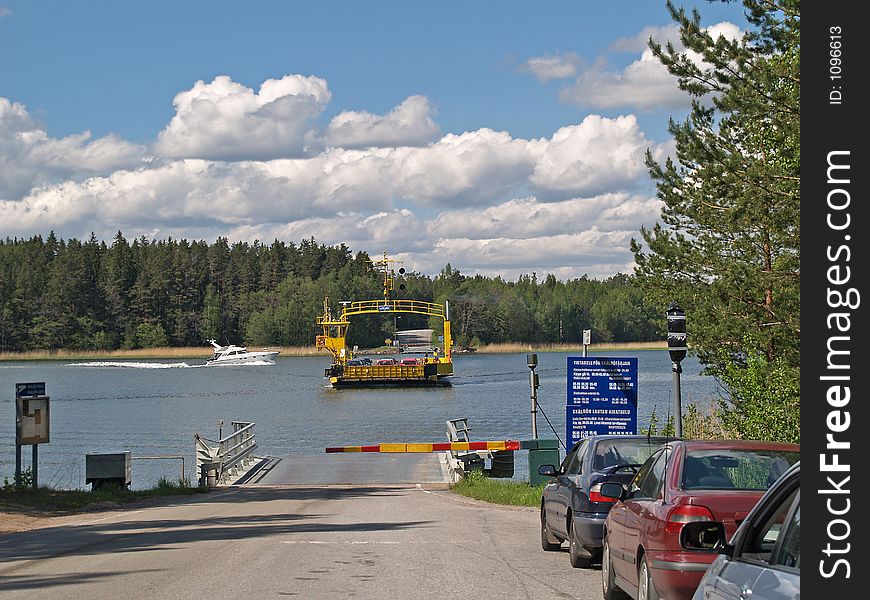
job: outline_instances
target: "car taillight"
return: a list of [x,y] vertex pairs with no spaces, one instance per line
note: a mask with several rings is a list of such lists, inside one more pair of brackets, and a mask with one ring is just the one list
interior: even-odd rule
[[704,506],[696,505],[678,505],[669,513],[666,528],[667,532],[673,534],[679,534],[684,524],[697,521],[715,521],[715,518],[710,509]]
[[602,496],[600,492],[601,490],[601,482],[593,485],[590,489],[589,494],[589,498],[590,502],[611,503],[615,503],[617,500],[613,498]]

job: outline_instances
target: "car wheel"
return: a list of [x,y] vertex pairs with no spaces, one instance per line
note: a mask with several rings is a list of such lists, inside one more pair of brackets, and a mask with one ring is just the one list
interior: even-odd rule
[[542,549],[549,552],[558,551],[561,547],[561,543],[550,531],[547,523],[545,510],[542,505],[541,512],[541,541]]
[[577,537],[575,529],[575,519],[572,518],[568,529],[569,533],[569,556],[571,567],[580,568],[589,568],[592,562],[593,556],[584,549],[580,544]]
[[660,596],[655,589],[651,576],[651,575],[645,555],[642,559],[639,569],[638,578],[638,600],[659,600]]
[[602,588],[604,600],[626,600],[630,597],[615,584],[615,573],[613,572],[610,551],[608,541],[605,535],[604,544],[602,551]]

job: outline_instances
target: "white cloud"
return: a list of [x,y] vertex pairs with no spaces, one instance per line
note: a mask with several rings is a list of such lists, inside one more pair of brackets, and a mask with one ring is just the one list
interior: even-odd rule
[[582,229],[597,228],[603,230],[626,229],[637,230],[641,224],[654,221],[660,213],[661,203],[657,199],[630,195],[624,192],[603,195],[587,198],[575,198],[559,202],[542,202],[533,197],[511,200],[482,210],[464,209],[439,214],[429,225],[428,231],[435,238],[465,238],[473,240],[496,238],[516,238],[549,236],[574,233]]
[[144,148],[125,141],[113,135],[92,139],[89,131],[59,139],[51,137],[34,122],[23,105],[0,97],[0,198],[19,197],[36,187],[68,180],[79,180],[85,177],[107,174],[119,168],[130,168],[146,164]]
[[580,73],[572,85],[563,89],[560,93],[560,100],[573,105],[597,109],[607,109],[621,107],[635,107],[642,110],[688,106],[689,100],[685,93],[679,90],[677,81],[649,50],[645,50],[639,60],[633,62],[620,72],[608,71],[599,67],[592,67]]
[[575,76],[583,64],[581,59],[574,53],[561,54],[531,58],[526,61],[520,66],[520,70],[531,73],[537,77],[541,82],[545,82],[555,79],[563,79]]
[[[649,184],[642,154],[651,145],[658,156],[667,149],[647,141],[632,115],[612,119],[594,115],[554,133],[550,138],[522,139],[490,128],[448,135],[417,147],[406,143],[437,132],[427,99],[412,96],[385,116],[348,111],[322,133],[298,126],[293,138],[298,145],[306,135],[358,148],[331,146],[315,154],[266,160],[142,159],[142,149],[110,136],[89,142],[86,135],[53,140],[33,125],[22,105],[0,104],[3,130],[17,133],[0,137],[0,156],[13,168],[0,171],[0,177],[28,167],[25,159],[37,162],[42,178],[52,164],[59,165],[60,179],[18,182],[23,193],[0,195],[0,218],[6,234],[29,235],[55,230],[60,236],[85,238],[92,231],[108,241],[119,228],[130,239],[140,236],[214,240],[219,235],[235,240],[298,240],[313,236],[323,244],[347,243],[354,250],[397,253],[407,259],[407,267],[434,274],[449,262],[469,273],[499,274],[510,278],[533,271],[567,276],[604,276],[626,270],[632,261],[626,242],[642,224],[652,224],[658,215],[658,201],[636,192]],[[306,84],[324,93],[308,108],[320,110],[328,95],[325,81],[298,77],[262,86],[258,94],[223,77],[175,97],[178,112],[159,139],[161,145],[184,129],[177,147],[208,143],[216,122],[243,124],[252,114]],[[214,147],[244,155],[230,135]],[[216,121],[203,120],[201,101],[220,114]],[[125,147],[132,158],[129,165],[115,166]],[[7,140],[30,140],[27,153]],[[93,170],[80,177],[68,172],[83,165]]]
[[176,113],[168,125],[158,136],[155,148],[160,155],[173,158],[199,158],[217,160],[259,160],[303,155],[306,134],[331,97],[325,80],[314,76],[288,75],[279,80],[269,79],[262,84],[258,93],[226,76],[219,76],[207,84],[200,80],[189,90],[177,94],[173,101]]
[[608,190],[623,189],[645,179],[644,156],[646,149],[652,145],[643,135],[633,114],[612,119],[590,114],[581,124],[563,128],[556,132],[551,140],[540,146],[542,151],[530,181],[544,194],[559,192],[595,194]]
[[422,96],[411,96],[385,116],[375,115],[367,112],[345,111],[333,118],[323,135],[322,141],[325,145],[349,148],[410,146],[423,146],[436,140],[439,135],[439,129],[433,118],[433,109],[428,99]]
[[[689,107],[689,96],[679,89],[677,79],[669,73],[648,47],[649,37],[660,43],[671,41],[677,50],[684,50],[679,38],[679,29],[674,25],[660,27],[647,27],[636,35],[619,39],[612,43],[609,50],[615,52],[641,52],[641,56],[621,70],[610,69],[606,60],[600,59],[590,66],[585,66],[580,59],[574,61],[575,70],[573,83],[560,90],[559,98],[562,102],[589,109],[611,109],[629,107],[643,111]],[[739,27],[729,22],[720,22],[707,28],[707,32],[715,38],[721,36],[730,39],[737,39],[741,34]],[[525,64],[542,64],[541,71],[547,73],[545,66],[552,62],[553,57],[530,58]],[[697,64],[703,66],[702,57],[695,52],[686,51],[687,56]]]
[[11,15],[12,13],[9,9],[2,7],[0,7],[0,18],[3,18]]
[[651,37],[656,43],[665,44],[670,41],[676,46],[680,46],[680,39],[679,26],[674,24],[663,26],[648,26],[635,35],[617,39],[609,47],[610,50],[616,52],[642,52],[648,49],[649,41]]

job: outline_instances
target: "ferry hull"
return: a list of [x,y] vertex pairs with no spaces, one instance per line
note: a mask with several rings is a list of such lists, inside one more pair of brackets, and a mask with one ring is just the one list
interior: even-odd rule
[[325,373],[333,387],[408,386],[427,386],[440,385],[447,386],[451,385],[447,378],[453,374],[453,366],[451,361],[418,365],[370,365],[350,366],[334,365],[327,369]]

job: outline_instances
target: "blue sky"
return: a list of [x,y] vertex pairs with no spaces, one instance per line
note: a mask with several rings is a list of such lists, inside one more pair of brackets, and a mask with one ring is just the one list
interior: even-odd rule
[[[95,234],[108,240],[119,228],[128,236],[252,239],[297,241],[312,235],[324,243],[346,242],[355,250],[400,255],[411,268],[434,274],[448,261],[468,273],[500,274],[509,278],[533,271],[564,277],[605,276],[632,268],[627,242],[641,225],[654,223],[658,205],[640,160],[647,146],[661,159],[671,151],[666,130],[668,116],[685,116],[687,101],[644,54],[644,39],[674,35],[664,2],[316,2],[0,2],[0,112],[0,196],[0,236],[27,236],[53,229],[65,237]],[[727,36],[745,28],[740,4],[698,2],[704,24]]]

